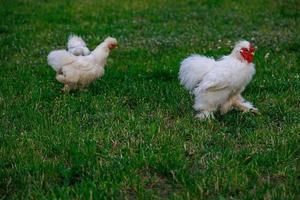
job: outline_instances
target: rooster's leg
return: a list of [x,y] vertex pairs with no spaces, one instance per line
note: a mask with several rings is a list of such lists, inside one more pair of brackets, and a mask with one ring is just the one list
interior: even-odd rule
[[83,92],[87,92],[88,91],[87,86],[88,85],[80,84],[79,86],[79,90]]
[[67,84],[65,84],[63,88],[60,90],[65,93],[71,92],[70,91],[71,89],[69,85]]
[[251,103],[247,101],[240,95],[236,96],[232,101],[233,101],[233,106],[237,107],[239,109],[244,112],[252,112],[258,114],[259,114],[259,113],[258,109],[254,107]]
[[61,90],[62,92],[67,93],[70,91],[70,87],[66,78],[65,75],[58,73],[57,72],[56,78],[59,82],[64,84],[64,86]]
[[214,117],[213,112],[205,111],[203,111],[199,113],[196,115],[196,118],[200,119],[199,120],[214,119]]
[[220,109],[220,113],[223,115],[230,111],[230,109],[231,111],[233,107],[232,106],[232,101],[230,98],[229,100],[222,105],[221,105]]
[[69,92],[72,90],[73,91],[77,89],[78,88],[76,83],[68,83],[64,85],[64,88],[62,88],[62,92],[68,93]]
[[216,109],[216,107],[217,106],[208,104],[205,98],[201,98],[204,96],[196,95],[195,96],[195,102],[193,106],[194,110],[199,113],[196,116],[199,120],[214,119],[214,117],[213,113]]

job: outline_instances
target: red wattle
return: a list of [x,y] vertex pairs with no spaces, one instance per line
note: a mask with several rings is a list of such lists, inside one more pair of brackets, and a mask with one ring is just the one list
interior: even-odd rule
[[244,59],[249,63],[251,63],[253,60],[253,54],[255,50],[255,48],[250,44],[249,50],[246,48],[242,48],[240,52],[240,53],[243,58]]
[[248,52],[242,51],[241,54],[244,59],[249,63],[251,63],[253,60],[253,55],[252,54]]

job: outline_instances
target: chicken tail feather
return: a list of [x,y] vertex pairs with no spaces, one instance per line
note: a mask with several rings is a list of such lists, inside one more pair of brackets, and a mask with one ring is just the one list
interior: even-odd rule
[[204,76],[212,69],[215,64],[215,60],[213,59],[198,55],[191,55],[191,56],[185,59],[181,62],[179,73],[179,77],[181,85],[182,85],[188,90],[193,90],[198,83],[200,83]]
[[60,72],[63,65],[64,66],[70,64],[75,61],[74,55],[65,50],[57,50],[50,52],[48,56],[48,63],[56,72]]

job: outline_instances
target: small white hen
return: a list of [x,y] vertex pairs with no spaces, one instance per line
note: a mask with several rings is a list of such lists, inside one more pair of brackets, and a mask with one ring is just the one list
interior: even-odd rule
[[195,102],[193,107],[198,113],[195,117],[202,119],[213,118],[213,112],[220,110],[221,114],[225,114],[233,108],[238,108],[245,112],[252,111],[250,112],[259,113],[257,108],[254,107],[251,103],[246,101],[241,95],[247,85],[251,80],[255,72],[255,65],[252,63],[255,49],[249,41],[240,41],[235,46],[230,55],[224,56],[218,60],[199,55],[192,55],[181,62],[179,74],[180,83],[188,90],[194,94],[195,98]]
[[51,52],[48,56],[48,63],[56,72],[56,79],[60,82],[64,84],[64,88],[62,90],[66,92],[77,89],[84,90],[91,82],[104,75],[104,68],[108,57],[111,50],[117,46],[117,39],[110,37],[108,37],[99,45],[89,55],[85,56],[75,56],[71,53],[65,50],[56,50]]

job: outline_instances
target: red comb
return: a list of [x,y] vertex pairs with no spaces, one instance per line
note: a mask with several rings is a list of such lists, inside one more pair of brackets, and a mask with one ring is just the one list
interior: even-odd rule
[[255,49],[251,43],[250,42],[250,47],[249,48],[250,52],[254,52],[255,50]]

